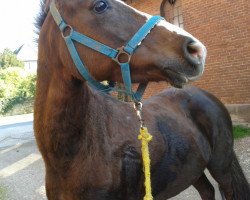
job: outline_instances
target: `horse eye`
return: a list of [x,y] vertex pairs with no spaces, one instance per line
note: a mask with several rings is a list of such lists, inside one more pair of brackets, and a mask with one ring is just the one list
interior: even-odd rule
[[108,7],[108,4],[104,1],[99,1],[94,4],[94,8],[93,8],[96,13],[101,13],[105,11]]

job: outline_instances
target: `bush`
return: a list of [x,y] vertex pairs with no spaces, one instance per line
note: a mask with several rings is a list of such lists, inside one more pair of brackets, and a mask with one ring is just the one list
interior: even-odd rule
[[24,63],[22,61],[18,60],[16,56],[12,51],[8,49],[3,49],[5,50],[1,53],[0,54],[0,68],[5,69],[9,67],[24,67]]
[[27,74],[22,68],[16,67],[9,67],[4,69],[0,69],[0,114],[3,115],[7,113],[9,111],[17,104],[19,104],[23,103],[28,100],[33,100],[35,93],[35,91],[36,75],[32,74]]

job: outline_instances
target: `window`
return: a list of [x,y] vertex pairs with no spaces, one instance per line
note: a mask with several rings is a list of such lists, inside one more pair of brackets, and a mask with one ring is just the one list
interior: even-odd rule
[[183,16],[182,11],[181,0],[176,0],[174,4],[175,5],[171,5],[171,4],[167,2],[165,5],[165,10],[164,8],[165,12],[166,20],[175,25],[181,28],[184,28]]

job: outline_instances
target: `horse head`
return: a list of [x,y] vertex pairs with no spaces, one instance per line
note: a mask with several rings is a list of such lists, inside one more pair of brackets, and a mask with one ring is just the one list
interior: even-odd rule
[[[76,31],[89,37],[99,42],[115,49],[125,45],[142,26],[148,21],[151,16],[135,9],[118,0],[73,0],[69,1],[63,0],[57,0],[55,3],[58,10],[62,17],[69,25],[61,33],[49,11],[40,31],[39,40],[43,47],[39,47],[41,58],[46,55],[47,60],[58,60],[54,65],[57,65],[65,77],[74,77],[80,80],[85,81],[76,69],[68,51],[65,45],[62,34],[67,36],[70,32],[71,27]],[[190,81],[194,81],[203,74],[206,55],[206,49],[202,43],[184,30],[173,25],[162,19],[155,26],[147,36],[138,46],[131,57],[130,66],[131,79],[133,83],[155,81],[169,81],[173,86],[180,87]],[[99,81],[107,80],[118,82],[123,82],[121,71],[119,65],[113,60],[106,56],[83,45],[75,44],[80,57],[84,62],[92,77]],[[127,59],[125,54],[118,59]],[[46,5],[50,4],[50,1],[46,1]]]

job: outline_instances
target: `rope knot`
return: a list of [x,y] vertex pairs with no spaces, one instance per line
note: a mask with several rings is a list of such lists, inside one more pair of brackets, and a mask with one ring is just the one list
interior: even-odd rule
[[140,135],[138,135],[138,139],[141,140],[147,141],[148,142],[152,140],[152,135],[149,133],[147,128],[146,127],[142,127],[140,130]]

